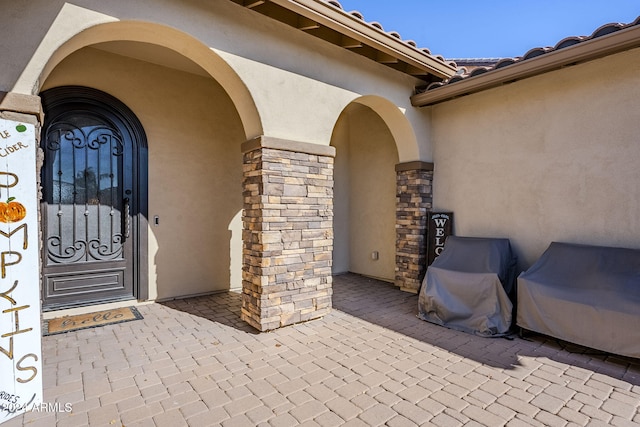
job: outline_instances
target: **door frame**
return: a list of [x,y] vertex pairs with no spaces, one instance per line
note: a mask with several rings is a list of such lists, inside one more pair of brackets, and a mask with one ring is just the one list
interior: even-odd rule
[[[132,143],[136,144],[136,158],[132,159],[136,167],[133,178],[138,210],[132,216],[132,231],[135,235],[136,244],[133,250],[132,268],[133,288],[133,297],[139,301],[149,300],[148,240],[148,146],[146,134],[140,121],[130,108],[117,98],[105,92],[93,88],[81,86],[60,86],[43,91],[40,95],[44,112],[65,104],[80,103],[99,108],[117,116],[126,127],[132,138]],[[46,260],[46,245],[42,244],[41,261],[44,267]],[[71,308],[71,305],[62,307],[51,307],[45,311]],[[85,306],[101,304],[99,301],[86,304],[80,304],[74,306]],[[41,144],[45,143],[44,139],[45,127],[43,126],[41,133]],[[41,181],[44,177],[46,160],[41,171]],[[42,277],[41,293],[46,282]],[[44,228],[43,217],[39,223]],[[104,301],[107,303],[116,301]]]

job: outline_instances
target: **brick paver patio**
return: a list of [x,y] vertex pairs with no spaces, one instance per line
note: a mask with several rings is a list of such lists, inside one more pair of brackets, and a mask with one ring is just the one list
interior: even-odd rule
[[45,402],[73,403],[71,413],[31,412],[4,423],[1,427],[30,426],[274,426],[364,426],[375,425],[402,426],[428,425],[439,426],[557,426],[640,425],[640,360],[613,356],[537,336],[526,339],[488,339],[454,331],[417,319],[417,296],[402,292],[389,284],[349,274],[334,278],[333,311],[325,318],[260,334],[240,320],[240,294],[233,292],[138,307],[145,319],[43,338]]

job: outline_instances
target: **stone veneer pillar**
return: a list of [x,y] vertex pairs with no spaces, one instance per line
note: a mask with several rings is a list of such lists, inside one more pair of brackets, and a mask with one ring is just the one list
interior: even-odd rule
[[428,212],[432,207],[432,195],[433,163],[415,161],[396,165],[397,186],[396,195],[396,262],[395,285],[408,292],[417,293],[426,272]]
[[244,201],[243,224],[243,274],[242,319],[261,332],[321,317],[331,311],[332,301],[333,202],[333,171],[335,152],[334,147],[276,139],[262,136],[243,144],[243,195]]

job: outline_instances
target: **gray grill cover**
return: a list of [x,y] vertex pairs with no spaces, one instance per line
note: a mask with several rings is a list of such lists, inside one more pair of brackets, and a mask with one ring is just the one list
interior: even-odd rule
[[582,245],[553,242],[536,263],[518,278],[518,299],[517,324],[522,328],[611,353],[633,357],[640,357],[640,250]]
[[446,240],[445,248],[439,257],[429,266],[420,291],[418,316],[424,320],[454,329],[482,336],[499,336],[508,332],[512,323],[512,314],[513,304],[508,295],[514,295],[516,257],[512,254],[509,239],[474,238],[451,236]]

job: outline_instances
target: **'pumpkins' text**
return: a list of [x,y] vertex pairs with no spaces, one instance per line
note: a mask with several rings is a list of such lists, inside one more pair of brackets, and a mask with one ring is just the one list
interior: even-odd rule
[[[28,249],[28,225],[25,223],[7,231],[0,229],[0,241],[6,239],[15,244],[9,245],[2,245],[3,249],[9,246],[10,250],[0,250],[0,316],[12,316],[12,321],[8,323],[14,327],[10,331],[0,330],[0,357],[7,357],[11,360],[17,359],[16,367],[23,375],[16,378],[17,382],[26,383],[34,379],[37,375],[37,368],[32,363],[38,360],[38,356],[32,353],[20,354],[19,349],[14,349],[14,337],[19,334],[32,333],[33,328],[26,328],[20,325],[20,312],[29,308],[28,304],[22,304],[11,296],[13,291],[21,286],[19,280],[7,280],[8,270],[20,263],[23,257],[21,252]],[[26,215],[23,205],[17,206],[11,197],[8,202],[0,205],[0,223],[13,223],[21,221]],[[15,187],[19,182],[18,175],[8,172],[0,172],[0,190]]]

